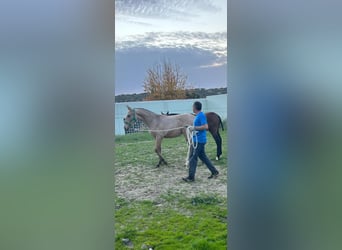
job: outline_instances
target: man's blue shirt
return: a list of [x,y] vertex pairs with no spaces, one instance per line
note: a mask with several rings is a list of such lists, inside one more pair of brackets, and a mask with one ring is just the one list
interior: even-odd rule
[[[194,120],[194,126],[201,126],[207,124],[207,120],[205,114],[203,112],[199,112],[196,116]],[[205,143],[207,142],[206,134],[206,130],[200,130],[202,131],[197,131],[196,136],[197,134],[197,139],[195,135],[193,139],[194,142]]]

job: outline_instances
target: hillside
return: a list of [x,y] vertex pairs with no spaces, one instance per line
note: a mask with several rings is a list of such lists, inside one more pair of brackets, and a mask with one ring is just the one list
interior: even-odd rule
[[[207,89],[201,88],[198,88],[187,91],[187,99],[205,98],[205,97],[213,95],[226,94],[227,92],[227,88],[217,88]],[[144,101],[145,96],[146,98],[146,93],[140,93],[138,94],[124,94],[115,96],[115,101],[116,103],[125,102],[129,102]]]

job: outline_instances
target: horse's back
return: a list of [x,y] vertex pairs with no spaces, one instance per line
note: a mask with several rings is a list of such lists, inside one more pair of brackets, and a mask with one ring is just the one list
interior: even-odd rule
[[165,122],[167,122],[169,126],[189,126],[193,124],[194,116],[190,114],[177,114],[179,115],[165,116],[164,117]]
[[193,123],[194,116],[190,114],[179,114],[181,115],[163,116],[160,120],[159,127],[164,129],[165,131],[161,134],[163,134],[163,137],[170,138],[176,137],[182,135],[185,131],[185,127],[187,126],[191,126]]
[[210,132],[214,133],[219,131],[219,130],[220,124],[223,130],[223,126],[221,118],[217,113],[213,112],[206,112],[205,114],[207,119],[209,130]]

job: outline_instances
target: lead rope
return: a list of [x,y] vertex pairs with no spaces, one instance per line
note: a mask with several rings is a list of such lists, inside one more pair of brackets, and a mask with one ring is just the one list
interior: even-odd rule
[[[197,148],[198,144],[197,135],[197,131],[191,131],[189,125],[186,129],[187,141],[188,145],[188,149],[186,161],[186,167],[190,166],[189,165],[189,161],[191,148],[192,146],[194,150]],[[194,136],[196,138],[195,141],[193,140]],[[193,152],[194,154],[194,151]]]

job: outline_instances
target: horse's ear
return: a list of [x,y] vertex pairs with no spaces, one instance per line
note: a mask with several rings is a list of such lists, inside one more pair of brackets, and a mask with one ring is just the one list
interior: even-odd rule
[[133,110],[132,109],[130,106],[126,105],[129,111]]

